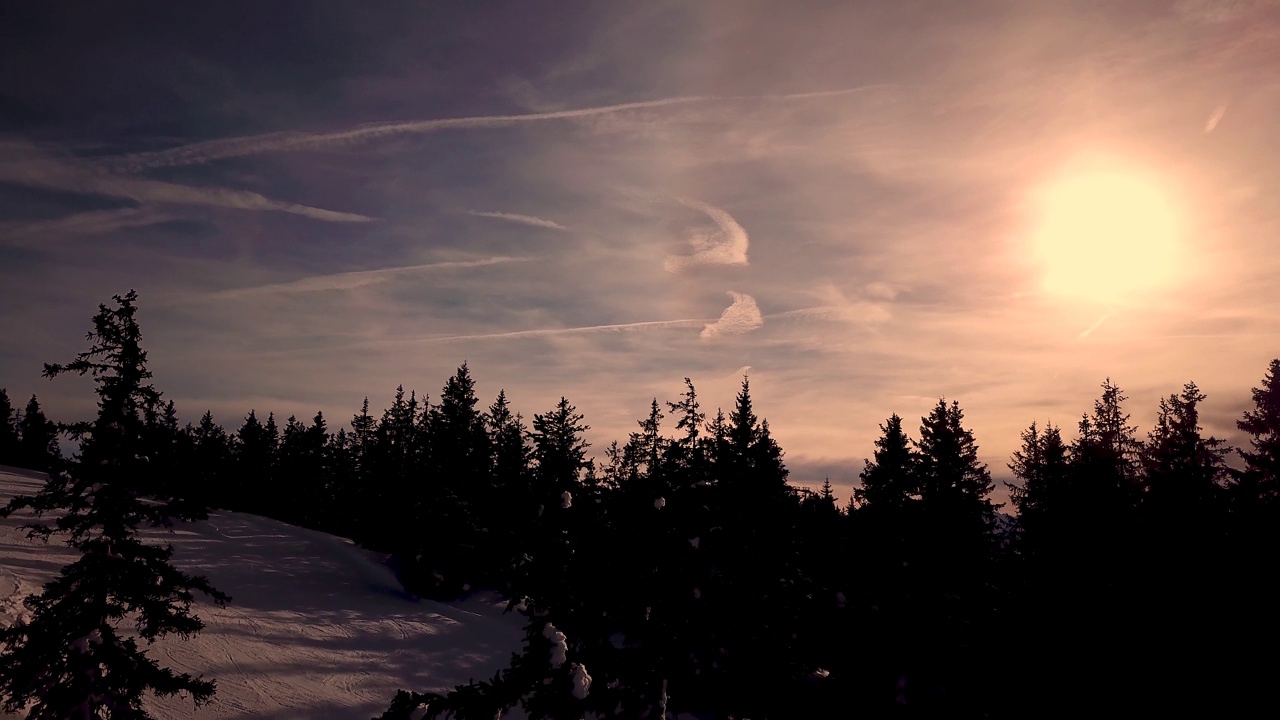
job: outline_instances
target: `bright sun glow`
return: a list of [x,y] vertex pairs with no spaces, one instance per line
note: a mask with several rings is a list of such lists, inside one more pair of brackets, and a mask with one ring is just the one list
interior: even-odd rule
[[1036,238],[1037,249],[1046,267],[1045,289],[1053,293],[1114,301],[1152,291],[1172,279],[1177,266],[1180,225],[1177,212],[1156,185],[1137,176],[1117,173],[1096,173],[1071,177],[1051,187],[1046,194],[1040,230]]

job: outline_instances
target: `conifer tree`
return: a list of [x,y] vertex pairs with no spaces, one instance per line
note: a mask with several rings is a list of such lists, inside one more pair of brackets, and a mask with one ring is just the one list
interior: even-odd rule
[[[164,498],[144,503],[134,476],[146,468],[147,453],[144,412],[158,408],[160,395],[151,384],[136,318],[136,292],[114,297],[116,309],[101,305],[88,338],[92,346],[67,365],[46,365],[44,375],[53,378],[68,372],[92,375],[97,387],[99,414],[94,421],[74,427],[83,441],[80,459],[67,473],[55,473],[35,497],[16,497],[0,513],[6,516],[23,508],[34,510],[38,518],[55,511],[61,515],[53,525],[38,519],[27,526],[30,536],[44,538],[66,533],[66,543],[82,553],[39,593],[24,600],[31,617],[0,632],[0,692],[6,711],[15,712],[31,703],[27,718],[40,720],[72,717],[149,718],[141,706],[145,694],[189,694],[198,706],[214,693],[214,683],[163,667],[138,646],[138,638],[149,642],[173,632],[185,637],[200,631],[203,623],[189,611],[194,592],[204,592],[220,603],[228,600],[203,578],[186,575],[169,564],[173,548],[142,542],[137,528],[147,525],[167,525],[175,519],[199,517],[199,509]],[[136,626],[136,637],[122,631],[126,621]]]
[[268,512],[268,490],[273,484],[279,441],[278,429],[274,420],[274,415],[270,414],[265,424],[258,419],[254,410],[250,410],[236,434],[236,441],[233,446],[233,461],[234,471],[229,479],[231,486],[230,496],[227,502],[227,509],[263,513]]
[[589,445],[581,436],[590,427],[582,423],[584,416],[578,413],[575,407],[562,397],[553,410],[534,416],[529,438],[533,446],[533,456],[540,497],[558,500],[560,493],[567,491],[572,492],[578,489],[578,482],[582,472],[587,467],[586,452]]
[[1063,505],[1063,498],[1070,497],[1072,477],[1069,461],[1069,451],[1062,439],[1060,429],[1049,423],[1042,431],[1034,421],[1021,435],[1022,445],[1012,456],[1009,468],[1021,484],[1006,483],[1010,490],[1011,500],[1018,512],[1018,527],[1019,539],[1025,542],[1022,548],[1034,553],[1050,545],[1065,545],[1074,521]]
[[1223,440],[1202,435],[1199,420],[1199,405],[1206,397],[1194,383],[1187,383],[1180,394],[1173,394],[1161,400],[1155,426],[1142,449],[1143,479],[1145,487],[1144,502],[1150,512],[1162,515],[1179,524],[1210,519],[1221,500],[1228,472],[1225,460],[1228,451]]
[[919,461],[919,492],[921,501],[925,506],[934,505],[946,507],[948,511],[965,513],[989,526],[993,519],[995,507],[988,498],[994,485],[986,466],[978,461],[977,446],[971,431],[963,427],[963,414],[957,401],[947,405],[944,400],[940,400],[929,415],[922,419],[920,438],[916,443]]
[[36,396],[32,395],[19,419],[19,433],[18,454],[21,466],[29,469],[43,471],[52,471],[61,466],[62,458],[58,438],[58,425],[47,419],[42,410]]
[[19,415],[13,406],[4,388],[0,388],[0,465],[6,465],[17,466],[20,462],[18,426]]
[[1235,475],[1232,491],[1234,502],[1243,512],[1252,512],[1252,508],[1272,506],[1280,499],[1280,359],[1272,359],[1260,386],[1252,389],[1253,407],[1245,412],[1236,424],[1238,429],[1249,436],[1249,449],[1241,449],[1237,451],[1244,461],[1244,468]]
[[895,413],[880,427],[883,434],[875,443],[873,458],[865,461],[865,466],[860,476],[861,486],[855,489],[853,495],[862,506],[887,509],[904,507],[918,492],[917,466],[918,460],[910,440],[902,428],[902,418]]
[[1136,437],[1136,427],[1129,425],[1130,415],[1123,410],[1123,402],[1128,399],[1109,378],[1104,381],[1102,395],[1095,401],[1093,415],[1083,417],[1079,425],[1079,436],[1072,446],[1072,463],[1082,490],[1089,495],[1089,505],[1108,522],[1119,522],[1131,514],[1137,503],[1140,491],[1140,460],[1141,444]]
[[671,449],[679,458],[683,458],[681,464],[690,469],[699,468],[703,465],[704,444],[700,435],[706,416],[701,410],[694,386],[689,377],[684,378],[685,390],[679,401],[666,403],[669,411],[677,419],[676,430],[682,433],[671,445]]
[[189,466],[185,470],[188,482],[193,486],[193,490],[210,504],[226,508],[230,499],[230,489],[222,485],[229,477],[233,454],[231,437],[214,420],[211,411],[206,411],[197,426],[188,425],[185,431],[186,440],[191,449]]

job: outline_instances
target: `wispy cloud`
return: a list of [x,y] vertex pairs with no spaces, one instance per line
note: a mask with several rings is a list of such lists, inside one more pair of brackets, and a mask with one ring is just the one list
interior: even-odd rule
[[41,243],[66,235],[87,235],[107,233],[126,228],[150,225],[173,220],[176,216],[153,211],[147,208],[121,208],[109,210],[82,212],[55,219],[0,224],[0,243],[26,245]]
[[1174,7],[1178,14],[1192,21],[1210,23],[1221,23],[1236,20],[1250,13],[1275,7],[1279,4],[1276,0],[1179,0]]
[[700,334],[701,338],[711,338],[723,335],[740,334],[760,328],[764,323],[761,313],[754,299],[748,295],[731,291],[726,292],[733,298],[732,304],[722,312],[721,316],[715,322],[706,324]]
[[222,188],[186,186],[167,182],[114,175],[77,161],[51,158],[47,156],[0,164],[0,181],[37,188],[131,199],[140,202],[211,206],[245,210],[278,211],[330,222],[370,222],[375,218],[357,214],[330,210],[272,199],[254,192]]
[[309,277],[290,282],[264,285],[220,291],[202,296],[209,299],[239,299],[274,294],[287,294],[355,289],[387,281],[397,277],[433,271],[480,267],[532,260],[527,257],[493,257],[475,260],[444,262],[330,274]]
[[1204,133],[1209,133],[1213,132],[1224,117],[1227,109],[1226,104],[1217,106],[1206,121],[1204,128]]
[[667,320],[571,327],[567,328],[549,328],[493,333],[488,333],[421,338],[404,342],[437,343],[447,343],[471,340],[498,340],[545,336],[568,335],[590,333],[624,332],[650,329],[696,327],[707,322],[701,319],[677,319]]
[[515,223],[544,228],[559,230],[568,230],[565,226],[553,221],[533,216],[513,213],[469,210],[466,214],[478,217],[497,219]]
[[1084,340],[1095,331],[1101,327],[1108,319],[1116,315],[1118,311],[1111,310],[1100,317],[1089,327],[1077,335],[1077,340]]
[[364,142],[397,135],[429,133],[449,129],[504,127],[524,123],[584,118],[631,111],[704,103],[748,100],[767,101],[798,101],[836,97],[889,87],[885,85],[869,85],[821,92],[767,95],[718,96],[712,95],[685,96],[593,107],[546,112],[368,123],[324,133],[282,132],[205,141],[159,151],[132,154],[105,160],[113,169],[135,172],[161,167],[185,166],[262,153],[311,149],[326,146]]
[[664,268],[669,272],[675,273],[698,265],[748,265],[749,238],[745,230],[733,217],[723,210],[707,204],[690,200],[679,200],[682,204],[705,213],[717,225],[714,230],[701,229],[693,232],[687,240],[694,249],[693,255],[671,255],[664,260]]

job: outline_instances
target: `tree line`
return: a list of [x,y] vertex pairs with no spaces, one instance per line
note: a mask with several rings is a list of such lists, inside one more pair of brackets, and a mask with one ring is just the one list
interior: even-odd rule
[[[992,502],[994,483],[959,403],[940,399],[912,433],[898,414],[885,420],[850,502],[839,507],[828,483],[818,492],[790,485],[783,451],[756,410],[746,377],[727,412],[706,410],[689,379],[673,400],[653,403],[630,436],[589,458],[585,419],[566,398],[526,422],[501,391],[486,407],[464,362],[433,400],[401,387],[376,417],[367,399],[346,427],[332,431],[322,412],[308,422],[251,411],[229,432],[207,411],[198,423],[179,426],[175,408],[152,389],[133,404],[129,470],[106,479],[138,497],[164,498],[176,517],[196,517],[207,506],[256,513],[345,536],[392,556],[405,586],[419,595],[450,599],[479,588],[498,590],[527,621],[523,648],[500,673],[441,695],[404,690],[382,717],[405,718],[425,705],[428,717],[487,718],[519,705],[532,717],[798,717],[826,715],[1019,717],[1106,708],[1143,712],[1199,705],[1218,712],[1249,706],[1271,683],[1266,667],[1248,658],[1273,649],[1277,635],[1271,575],[1280,541],[1280,359],[1272,362],[1238,426],[1250,442],[1239,450],[1203,433],[1198,413],[1205,396],[1192,382],[1160,402],[1154,427],[1143,438],[1130,422],[1124,393],[1109,379],[1069,440],[1058,426],[1030,424],[1010,461],[1012,514]],[[115,425],[100,418],[93,426],[62,427],[85,438],[78,457],[54,477],[83,477]],[[124,359],[105,374],[138,388],[142,374]],[[99,313],[134,312],[132,293]]]

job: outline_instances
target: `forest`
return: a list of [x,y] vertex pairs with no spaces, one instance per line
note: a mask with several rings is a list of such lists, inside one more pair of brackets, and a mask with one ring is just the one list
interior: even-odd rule
[[[526,418],[504,394],[482,401],[465,362],[434,397],[397,387],[380,413],[369,400],[338,429],[319,411],[309,421],[252,409],[225,428],[207,411],[198,422],[181,424],[176,406],[150,383],[132,291],[98,307],[88,349],[69,363],[45,365],[44,376],[92,375],[98,392],[98,416],[87,423],[54,424],[33,396],[22,411],[0,390],[0,464],[49,471],[50,481],[38,496],[15,499],[3,513],[30,508],[58,519],[30,526],[43,538],[64,533],[84,557],[27,602],[31,620],[0,631],[0,697],[11,712],[36,702],[32,717],[65,717],[73,707],[94,708],[93,717],[145,717],[138,700],[148,691],[210,697],[214,685],[158,666],[128,631],[135,619],[139,639],[200,630],[190,606],[195,592],[233,603],[204,580],[173,570],[166,551],[136,541],[140,525],[200,519],[212,508],[259,514],[345,537],[390,555],[406,588],[423,597],[450,599],[482,588],[499,592],[527,622],[524,645],[505,670],[440,696],[408,687],[389,701],[385,718],[426,717],[492,718],[515,706],[532,718],[1016,717],[1199,709],[1220,714],[1273,705],[1270,657],[1278,640],[1274,576],[1280,532],[1280,359],[1271,361],[1237,425],[1248,443],[1236,449],[1203,432],[1198,413],[1205,396],[1191,381],[1160,401],[1154,426],[1144,433],[1130,423],[1124,392],[1108,379],[1073,431],[1031,422],[1009,461],[1011,508],[992,501],[995,483],[958,402],[941,400],[920,421],[889,415],[849,501],[789,484],[785,458],[745,379],[726,411],[704,403],[690,380],[650,408],[630,435],[592,453],[583,436],[588,422],[568,399]],[[79,448],[65,459],[58,440]]]

